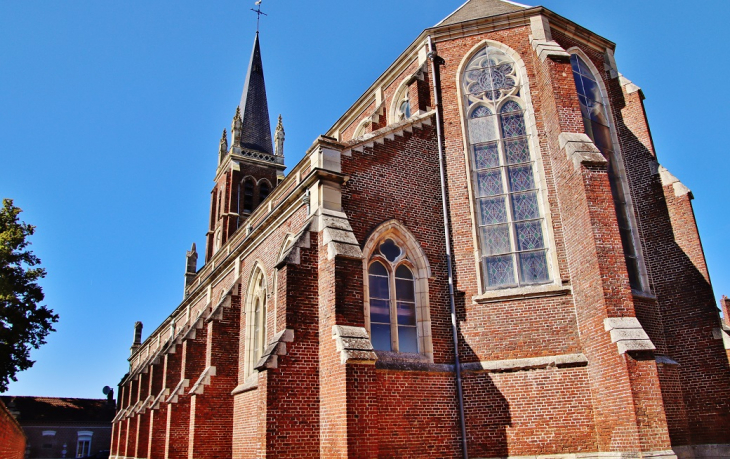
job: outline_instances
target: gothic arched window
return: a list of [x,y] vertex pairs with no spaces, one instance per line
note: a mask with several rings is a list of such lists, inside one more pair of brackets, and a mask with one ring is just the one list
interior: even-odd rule
[[376,350],[410,353],[419,353],[415,288],[415,282],[411,263],[404,257],[405,253],[399,245],[391,238],[387,238],[379,246],[368,268],[370,319],[370,327],[373,346]]
[[467,130],[471,161],[472,188],[478,228],[483,284],[486,289],[510,287],[544,283],[551,281],[547,243],[545,236],[545,220],[540,201],[540,184],[534,159],[532,155],[525,122],[524,105],[520,92],[520,77],[513,59],[497,48],[486,46],[470,59],[462,75],[462,88],[467,119]]
[[254,373],[254,367],[261,357],[266,346],[266,322],[267,310],[266,277],[264,271],[259,267],[257,267],[249,285],[246,303],[246,353],[247,357],[246,374],[248,376]]
[[578,95],[586,133],[592,140],[608,161],[608,175],[618,223],[631,289],[642,291],[642,285],[638,252],[633,229],[636,225],[633,220],[633,216],[629,209],[628,186],[622,173],[620,154],[617,153],[612,139],[611,128],[605,99],[599,86],[598,79],[584,59],[576,54],[571,54],[571,62],[575,84]]
[[244,179],[243,184],[243,205],[242,210],[249,213],[253,211],[254,206],[253,202],[255,185],[253,179],[249,178]]
[[268,196],[270,193],[271,189],[269,184],[266,180],[262,180],[259,184],[259,203],[263,202]]

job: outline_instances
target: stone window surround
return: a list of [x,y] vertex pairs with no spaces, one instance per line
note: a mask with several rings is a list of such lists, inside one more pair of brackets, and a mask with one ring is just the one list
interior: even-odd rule
[[[246,339],[244,351],[244,370],[246,379],[254,377],[257,373],[254,369],[258,359],[254,359],[255,346],[256,336],[254,335],[255,325],[252,320],[255,316],[254,309],[255,299],[262,299],[266,302],[263,316],[264,326],[260,328],[264,335],[261,339],[264,349],[268,343],[266,341],[266,330],[265,326],[267,319],[269,306],[267,300],[268,280],[263,263],[257,260],[253,266],[246,291],[244,314]],[[258,282],[261,277],[263,278],[263,290],[258,290]]]
[[601,93],[602,101],[606,111],[606,116],[609,122],[610,133],[614,152],[620,179],[627,199],[626,208],[631,226],[632,234],[637,258],[637,262],[642,289],[638,291],[631,289],[635,292],[651,295],[650,282],[647,269],[645,264],[642,245],[639,230],[639,222],[634,207],[632,193],[625,166],[624,158],[615,125],[615,119],[605,83],[603,79],[603,75],[589,58],[585,52],[578,47],[571,47],[566,51],[571,55],[575,54],[581,58],[586,64],[596,80],[598,86]]
[[492,298],[504,291],[504,296],[512,296],[515,290],[522,290],[533,286],[524,286],[490,289],[486,288],[484,284],[476,210],[471,174],[472,166],[466,121],[468,116],[467,109],[464,104],[464,96],[462,86],[462,75],[467,65],[476,54],[487,46],[496,48],[512,58],[519,78],[520,95],[520,104],[523,108],[527,135],[531,153],[535,162],[534,166],[539,206],[544,220],[544,239],[547,250],[547,260],[552,281],[541,285],[546,289],[551,291],[557,288],[562,289],[551,214],[547,197],[547,186],[535,118],[534,107],[532,103],[526,67],[520,55],[508,46],[494,40],[484,39],[472,47],[464,56],[458,67],[456,74],[456,83],[458,103],[462,121],[461,125],[465,163],[468,176],[466,180],[472,224],[472,233],[475,265],[477,273],[477,287],[479,294],[474,297],[473,301],[478,303],[484,295]]
[[[432,277],[429,263],[425,254],[414,236],[403,224],[396,220],[389,220],[378,226],[369,236],[363,248],[363,275],[365,328],[370,335],[370,299],[368,278],[370,261],[382,242],[389,238],[394,240],[404,251],[414,276],[415,288],[417,330],[419,351],[420,356],[413,355],[414,359],[421,360],[424,356],[429,362],[433,363],[433,344],[431,330],[430,307],[428,281]],[[380,351],[376,351],[379,357],[387,360],[393,354],[397,354],[398,358],[408,358],[409,354],[402,354]]]
[[[400,106],[405,101],[409,101],[409,88],[411,84],[415,84],[415,80],[412,75],[409,74],[400,82],[394,94],[391,104],[389,112],[388,124],[393,124],[408,118],[400,118]],[[411,112],[411,117],[415,114],[413,104],[410,108]],[[414,101],[410,101],[411,105]]]

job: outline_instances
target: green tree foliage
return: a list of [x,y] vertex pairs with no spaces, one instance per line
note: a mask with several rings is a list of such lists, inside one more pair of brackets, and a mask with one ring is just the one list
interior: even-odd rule
[[29,359],[31,347],[36,349],[45,342],[45,337],[54,330],[52,324],[58,321],[58,315],[46,307],[38,305],[44,298],[42,287],[36,282],[46,275],[45,269],[39,267],[41,260],[26,248],[30,245],[26,238],[34,234],[35,227],[17,220],[21,210],[14,206],[12,199],[4,199],[0,211],[0,393],[6,391],[10,380],[17,381],[16,373],[30,368],[35,362]]

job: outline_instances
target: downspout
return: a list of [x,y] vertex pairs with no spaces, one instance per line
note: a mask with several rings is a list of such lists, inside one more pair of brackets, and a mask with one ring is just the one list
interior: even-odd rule
[[446,191],[444,147],[442,128],[442,119],[440,99],[440,77],[438,65],[443,64],[443,59],[438,56],[434,50],[431,36],[428,35],[428,54],[431,64],[434,98],[434,102],[436,110],[436,121],[439,161],[441,192],[445,242],[449,295],[454,349],[456,381],[461,434],[463,459],[468,459],[464,406],[459,348],[458,330],[456,313],[451,248],[451,240],[449,228],[448,207]]

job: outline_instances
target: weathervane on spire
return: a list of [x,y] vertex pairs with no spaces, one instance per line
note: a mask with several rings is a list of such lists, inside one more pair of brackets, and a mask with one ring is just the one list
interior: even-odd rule
[[260,18],[261,14],[266,16],[267,14],[262,12],[260,6],[262,2],[262,0],[256,0],[255,4],[257,8],[255,9],[252,8],[251,11],[254,11],[257,15],[257,33],[259,32],[259,28]]

